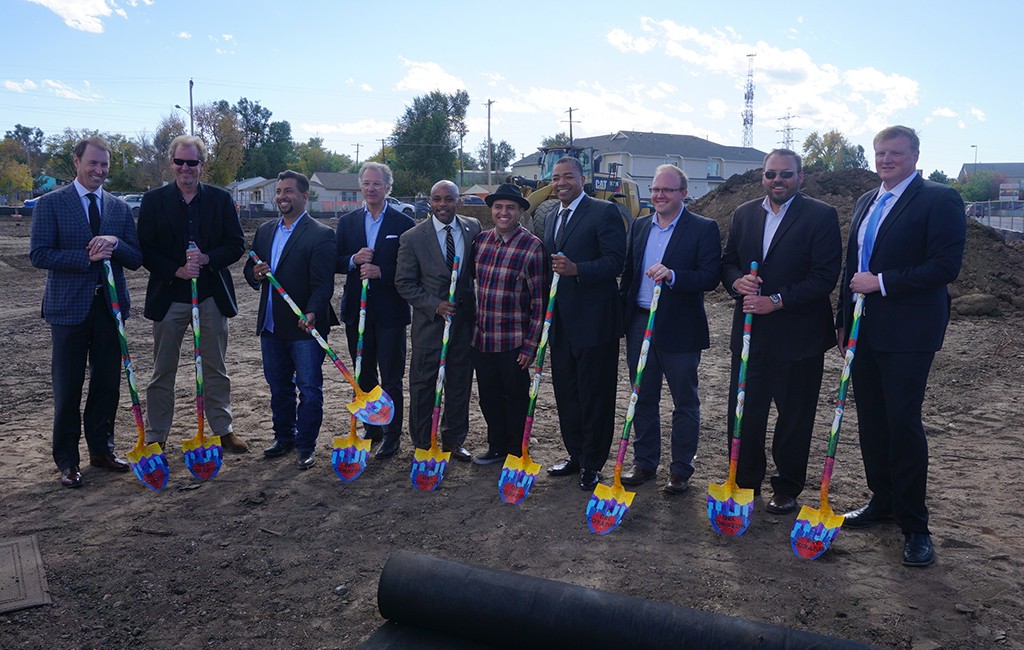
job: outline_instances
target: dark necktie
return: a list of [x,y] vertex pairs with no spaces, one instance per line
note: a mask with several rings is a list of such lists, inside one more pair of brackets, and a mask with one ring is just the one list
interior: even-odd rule
[[94,237],[99,235],[101,219],[97,201],[97,196],[93,193],[88,193],[85,195],[89,200],[88,216],[92,232]]
[[453,269],[456,252],[454,238],[452,232],[452,225],[447,225],[443,227],[446,232],[445,241],[445,249],[446,253],[445,260],[450,273]]
[[564,246],[567,230],[567,223],[571,211],[569,208],[565,208],[559,213],[558,228],[555,236],[556,252],[560,252]]
[[886,203],[894,195],[890,192],[886,192],[880,199],[869,217],[865,230],[861,252],[861,270],[865,272],[869,270],[869,263],[873,250],[879,223]]

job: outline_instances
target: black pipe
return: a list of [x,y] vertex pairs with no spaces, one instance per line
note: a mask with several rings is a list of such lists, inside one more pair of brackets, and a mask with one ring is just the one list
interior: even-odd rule
[[403,629],[402,638],[409,639],[409,628],[423,630],[424,641],[439,634],[453,635],[452,647],[557,648],[698,648],[702,650],[757,648],[804,650],[862,649],[870,646],[803,631],[694,610],[524,575],[463,564],[399,550],[389,558],[382,572],[378,587],[378,607],[382,616],[390,620],[360,647],[367,648],[416,647],[399,642],[396,630]]

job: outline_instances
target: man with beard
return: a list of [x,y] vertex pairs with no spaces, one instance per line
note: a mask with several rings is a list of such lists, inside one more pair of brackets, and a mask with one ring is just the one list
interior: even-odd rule
[[[765,507],[770,514],[786,514],[795,511],[796,499],[804,487],[809,450],[823,372],[824,352],[835,345],[830,294],[837,281],[842,261],[842,245],[836,209],[798,192],[804,177],[799,156],[793,151],[780,148],[769,153],[764,160],[763,183],[768,196],[742,204],[734,213],[722,259],[722,283],[736,300],[731,335],[732,364],[731,388],[737,383],[745,315],[754,313],[752,327],[741,434],[743,438],[737,472],[737,484],[759,495],[766,471],[765,439],[770,406],[774,400],[777,416],[771,451],[777,472],[770,479],[774,493]],[[729,392],[728,433],[733,432],[737,396],[734,389]],[[756,274],[750,272],[751,261],[760,265]]]
[[[309,195],[309,181],[304,175],[287,169],[279,174],[274,197],[282,217],[261,225],[254,235],[252,249],[262,261],[257,265],[249,257],[243,271],[246,281],[261,293],[256,332],[260,337],[264,374],[270,389],[274,441],[263,453],[268,458],[280,457],[296,449],[298,469],[305,470],[313,466],[316,443],[323,417],[323,380],[322,365],[326,352],[308,332],[314,327],[326,338],[332,324],[339,324],[331,304],[334,286],[334,239],[332,230],[311,217],[305,210]],[[300,320],[267,280],[267,273],[272,273],[304,313],[305,321]],[[296,390],[300,399],[296,405]]]

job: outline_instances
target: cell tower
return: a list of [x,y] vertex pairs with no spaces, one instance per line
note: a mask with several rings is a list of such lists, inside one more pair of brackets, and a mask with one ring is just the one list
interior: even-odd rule
[[791,122],[794,117],[800,117],[792,115],[787,109],[787,113],[782,119],[785,124],[783,128],[776,131],[783,134],[782,142],[781,143],[783,148],[793,150],[793,132],[800,129],[793,126]]
[[753,59],[757,54],[748,54],[748,71],[745,95],[745,105],[743,113],[743,146],[748,148],[753,147],[753,123],[754,119],[753,108],[754,91],[753,74]]

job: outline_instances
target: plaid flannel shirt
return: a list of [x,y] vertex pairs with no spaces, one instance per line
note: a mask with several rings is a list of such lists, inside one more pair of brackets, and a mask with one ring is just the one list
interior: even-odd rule
[[482,232],[474,239],[477,304],[476,326],[473,338],[473,347],[483,352],[499,352],[519,349],[520,353],[532,357],[536,354],[545,315],[544,294],[544,266],[542,241],[520,226],[506,242],[494,229]]

